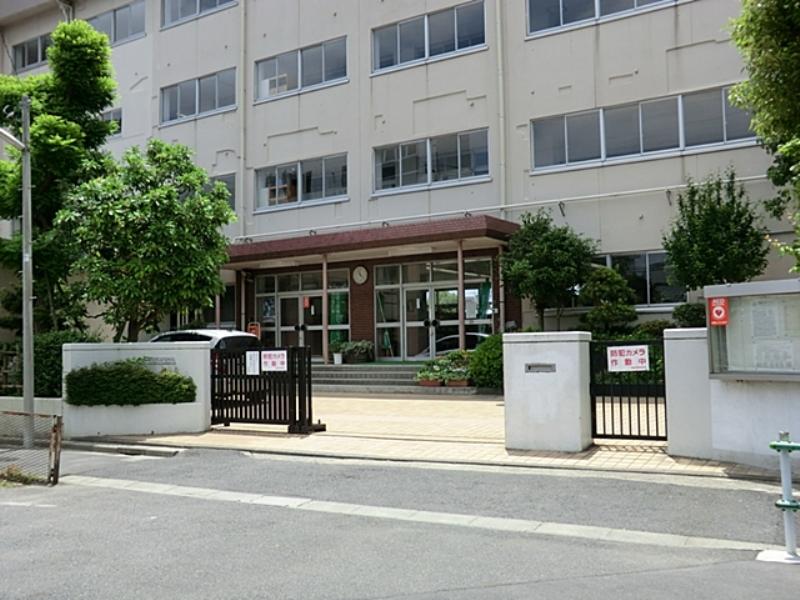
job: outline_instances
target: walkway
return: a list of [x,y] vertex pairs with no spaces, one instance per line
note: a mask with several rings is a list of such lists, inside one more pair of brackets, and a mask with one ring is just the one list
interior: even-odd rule
[[670,457],[662,443],[602,443],[580,453],[509,451],[504,448],[504,417],[502,397],[478,396],[468,400],[452,400],[439,397],[399,396],[368,397],[316,396],[315,401],[315,417],[327,425],[327,431],[307,436],[286,434],[283,427],[237,424],[226,427],[216,426],[209,432],[196,434],[117,437],[114,441],[185,447],[197,447],[260,452],[389,460],[435,462],[656,473],[766,479],[777,479],[777,472],[745,466],[706,460]]

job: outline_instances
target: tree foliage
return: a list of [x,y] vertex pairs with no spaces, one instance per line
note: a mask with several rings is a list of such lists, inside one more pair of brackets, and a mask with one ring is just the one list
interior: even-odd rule
[[514,233],[509,241],[508,251],[503,254],[501,265],[504,280],[511,292],[519,297],[533,300],[538,314],[540,329],[544,330],[544,314],[546,309],[553,308],[557,310],[557,322],[560,327],[560,318],[563,308],[569,306],[576,295],[578,287],[585,282],[592,269],[591,261],[595,250],[595,243],[579,235],[567,226],[556,227],[548,213],[540,211],[535,214],[524,213],[520,229]]
[[580,294],[583,299],[593,306],[584,317],[584,321],[592,330],[602,334],[608,334],[626,331],[629,323],[637,319],[635,308],[636,296],[634,291],[621,274],[614,269],[603,267],[598,267],[593,270],[586,283],[580,290]]
[[[67,276],[77,251],[74,244],[54,228],[54,218],[63,205],[67,193],[76,185],[102,172],[107,160],[101,148],[115,125],[101,118],[101,112],[113,103],[116,86],[111,65],[108,38],[83,21],[59,24],[52,34],[53,45],[48,50],[49,73],[24,77],[0,74],[0,126],[9,129],[21,138],[21,97],[26,94],[31,100],[31,149],[33,218],[34,290],[37,300],[34,317],[37,330],[59,329],[81,324],[82,311],[78,296],[67,284]],[[11,220],[21,218],[21,153],[8,149],[11,160],[0,161],[0,218]],[[16,234],[9,240],[0,240],[0,264],[12,272],[19,272],[21,263],[21,238]],[[14,327],[22,303],[17,289],[9,289],[0,302],[13,315],[2,323]]]
[[235,217],[228,204],[228,191],[221,182],[211,186],[206,172],[193,164],[190,151],[183,146],[152,139],[144,153],[136,146],[127,151],[119,164],[111,166],[108,174],[82,184],[69,197],[57,220],[61,232],[75,240],[82,252],[73,266],[73,273],[84,278],[87,299],[104,307],[103,319],[116,329],[115,340],[119,342],[126,328],[128,341],[137,341],[140,331],[154,328],[166,314],[211,305],[213,296],[224,289],[218,271],[227,259],[227,240],[219,229]]
[[734,173],[731,169],[724,180],[720,176],[711,177],[700,184],[690,181],[686,191],[678,198],[678,216],[671,229],[663,238],[663,244],[668,256],[671,281],[688,289],[697,289],[706,285],[747,281],[762,273],[766,266],[769,247],[766,229],[759,224],[759,218],[751,205],[742,186],[737,186]]
[[800,101],[800,3],[794,0],[744,0],[742,14],[732,23],[732,37],[743,58],[748,79],[734,88],[734,100],[738,105],[751,111],[753,116],[751,125],[775,160],[768,172],[771,182],[780,187],[779,196],[771,204],[775,215],[788,211],[795,228],[795,239],[793,243],[782,245],[782,251],[795,257],[796,264],[793,270],[800,271]]

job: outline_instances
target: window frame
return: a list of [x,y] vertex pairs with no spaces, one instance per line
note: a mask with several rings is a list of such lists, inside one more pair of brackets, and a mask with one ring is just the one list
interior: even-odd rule
[[[349,156],[347,152],[343,152],[319,157],[311,157],[290,162],[273,165],[268,165],[255,170],[255,194],[254,213],[260,213],[299,207],[345,201],[349,199]],[[270,204],[268,194],[266,198],[266,203],[262,205],[259,202],[262,195],[262,189],[267,189],[267,185],[261,186],[260,181],[262,175],[268,176],[269,172],[275,172],[276,181],[278,169],[294,167],[297,180],[297,191],[296,200],[289,202]],[[346,185],[344,194],[326,195],[327,181],[326,161],[345,157],[345,167],[348,179]],[[304,172],[303,163],[308,163],[313,161],[321,161],[322,189],[322,197],[312,199],[303,199],[303,178]]]
[[676,306],[686,302],[686,293],[684,290],[684,299],[671,302],[652,302],[652,293],[651,255],[663,255],[666,257],[667,252],[663,249],[648,250],[599,254],[595,258],[604,259],[604,266],[616,270],[613,264],[614,257],[629,257],[644,256],[645,260],[645,281],[647,298],[645,303],[641,303],[637,302],[634,306],[638,309],[645,309],[655,307],[665,307]]
[[[34,69],[47,63],[46,51],[52,44],[51,36],[53,32],[48,32],[20,42],[14,45],[11,50],[13,68],[16,73]],[[22,49],[26,64],[19,66],[16,64],[17,48],[23,47],[35,41],[37,45],[37,61],[32,63],[27,63],[27,49]],[[47,39],[50,43],[43,43]]]
[[[112,138],[112,139],[122,137],[123,118],[123,114],[122,107],[117,107],[105,111],[101,114],[101,118],[105,121],[111,121],[118,122],[118,130],[114,133],[107,137]],[[114,113],[119,113],[119,118],[118,120],[114,118]]]
[[[236,95],[236,66],[207,74],[191,79],[184,80],[161,88],[159,96],[160,102],[160,127],[168,126],[234,110],[236,110],[238,106]],[[218,92],[219,85],[218,78],[219,75],[229,71],[233,71],[234,77],[234,101],[231,105],[217,106],[210,110],[200,112],[200,81],[211,77],[215,77],[215,104],[218,104],[219,93]],[[181,103],[180,94],[180,86],[190,82],[194,82],[194,112],[191,114],[177,116],[175,119],[165,119],[164,100],[164,95],[166,91],[175,88],[177,92],[176,101],[179,108]]]
[[594,0],[594,16],[564,23],[564,0],[558,0],[559,10],[559,25],[533,30],[530,6],[531,0],[525,0],[526,24],[526,40],[558,33],[572,29],[596,25],[604,22],[662,9],[695,0],[654,0],[640,4],[640,0],[634,0],[634,6],[623,10],[602,14],[600,0]]
[[[338,85],[349,82],[349,68],[348,60],[349,56],[348,35],[343,35],[316,43],[259,59],[254,62],[254,104],[272,101],[295,95]],[[261,79],[259,77],[259,66],[268,61],[277,59],[285,54],[294,54],[297,62],[297,87],[274,95],[260,96]],[[344,39],[345,55],[345,73],[342,77],[326,80],[326,45]],[[322,81],[318,83],[303,86],[303,63],[302,56],[303,52],[317,47],[320,48]]]
[[[487,39],[487,25],[485,0],[471,0],[450,7],[415,16],[392,23],[385,24],[372,28],[370,32],[371,50],[371,76],[382,74],[427,63],[450,58],[483,50],[488,47]],[[459,49],[458,26],[458,11],[464,7],[478,5],[482,6],[483,16],[484,42]],[[430,51],[430,16],[453,11],[454,30],[453,35],[453,50],[433,55]],[[425,53],[423,57],[401,62],[401,51],[400,26],[414,21],[423,18],[424,41]],[[384,67],[378,67],[375,40],[375,31],[384,30],[389,28],[395,28],[396,49],[396,64]]]
[[[94,27],[92,21],[104,16],[110,15],[111,19],[111,34],[109,37],[109,42],[112,47],[119,44],[141,38],[146,35],[147,23],[147,6],[145,0],[134,0],[132,2],[98,14],[85,20]],[[117,13],[123,10],[132,10],[132,6],[142,4],[144,13],[143,26],[142,31],[131,34],[123,38],[119,38],[117,32]]]
[[[218,182],[223,183],[229,191],[229,199],[228,199],[230,208],[235,212],[236,211],[237,181],[237,172],[231,172],[223,173],[210,176],[209,181],[212,185]],[[233,190],[231,193],[231,189],[225,181],[226,178],[230,178],[233,184]]]
[[[372,148],[372,197],[387,195],[468,184],[487,181],[491,179],[491,162],[488,157],[490,145],[489,128],[485,127],[432,136],[377,146]],[[457,137],[458,161],[458,178],[437,181],[433,181],[433,164],[432,143],[433,139],[455,135]],[[461,136],[485,131],[486,137],[487,167],[487,174],[472,175],[465,177],[461,177]],[[427,172],[426,182],[407,185],[402,185],[402,157],[401,148],[404,146],[424,143],[426,148]],[[398,184],[394,187],[379,188],[377,177],[377,152],[389,148],[395,148],[398,166],[397,179]]]
[[233,6],[237,5],[239,0],[217,0],[217,6],[204,10],[200,10],[200,0],[194,0],[196,9],[192,14],[178,18],[173,21],[167,21],[168,12],[167,7],[167,2],[178,2],[181,0],[160,0],[161,18],[161,30],[176,26],[202,17],[211,14],[224,10]]

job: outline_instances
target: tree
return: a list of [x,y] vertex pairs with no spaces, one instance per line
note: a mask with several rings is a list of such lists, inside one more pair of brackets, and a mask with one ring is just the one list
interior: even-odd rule
[[626,329],[629,323],[638,319],[634,306],[636,299],[635,292],[621,274],[614,269],[603,267],[596,267],[592,272],[587,281],[580,291],[581,297],[593,306],[584,317],[585,322],[595,331],[602,334],[609,334]]
[[502,256],[501,267],[505,283],[514,295],[534,301],[538,315],[540,329],[544,331],[544,315],[546,309],[555,307],[558,329],[563,308],[571,304],[579,286],[583,284],[591,272],[591,262],[595,249],[595,243],[578,235],[569,226],[556,227],[548,213],[540,211],[532,215],[527,213],[522,216],[522,226],[511,237],[507,251]]
[[83,251],[73,266],[72,274],[85,280],[87,299],[104,306],[103,319],[115,328],[115,341],[120,341],[127,327],[127,340],[136,341],[141,330],[154,329],[166,314],[211,305],[213,296],[224,289],[218,271],[227,259],[227,240],[219,229],[235,218],[228,204],[228,191],[221,182],[210,187],[207,172],[193,164],[190,150],[155,139],[150,141],[145,152],[135,147],[126,152],[120,163],[112,166],[108,174],[82,184],[69,196],[66,206],[58,215],[57,223],[63,235],[72,237]]
[[785,0],[744,0],[742,13],[732,24],[732,37],[743,58],[748,79],[735,87],[733,97],[738,105],[752,113],[752,127],[775,160],[768,173],[772,182],[780,188],[778,197],[770,204],[776,216],[788,211],[794,224],[795,240],[789,244],[779,244],[782,251],[795,257],[796,264],[792,271],[800,271],[800,102],[800,2]]
[[[101,112],[112,104],[116,87],[111,64],[108,38],[82,20],[58,25],[52,34],[52,45],[47,52],[50,73],[22,78],[0,74],[0,125],[21,135],[20,100],[24,94],[31,98],[31,154],[33,197],[33,216],[34,290],[37,300],[34,317],[37,330],[54,330],[82,324],[84,309],[78,293],[67,284],[67,277],[77,252],[75,245],[54,228],[54,218],[63,205],[67,194],[76,185],[101,173],[108,160],[101,149],[108,135],[114,131],[115,124],[102,119]],[[12,160],[0,161],[0,218],[11,220],[21,218],[21,158],[18,152],[7,150]],[[0,264],[12,272],[19,272],[21,263],[21,237],[17,235],[8,240],[0,240]],[[18,324],[22,301],[18,285],[3,292],[0,303],[12,315],[1,324],[13,328]]]
[[663,245],[667,253],[671,281],[688,289],[697,289],[706,285],[747,281],[762,273],[766,266],[769,247],[766,229],[759,225],[756,213],[750,204],[743,187],[736,185],[734,172],[730,169],[725,180],[718,176],[711,177],[699,185],[690,181],[686,191],[678,198],[678,216],[669,233],[664,236]]

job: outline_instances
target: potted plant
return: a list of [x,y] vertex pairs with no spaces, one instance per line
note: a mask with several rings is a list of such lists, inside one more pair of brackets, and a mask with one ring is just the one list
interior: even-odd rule
[[344,343],[340,341],[336,341],[331,344],[329,349],[333,356],[333,361],[334,365],[341,365],[343,362],[343,358],[342,347]]
[[345,362],[349,364],[356,363],[370,362],[374,360],[374,344],[370,341],[360,340],[358,341],[352,341],[342,344],[341,351]]
[[459,350],[450,353],[442,359],[444,374],[443,378],[445,383],[448,387],[467,387],[469,383],[469,355],[466,351]]
[[426,387],[438,387],[442,385],[443,381],[443,371],[436,361],[428,361],[417,373],[415,377],[418,385]]

